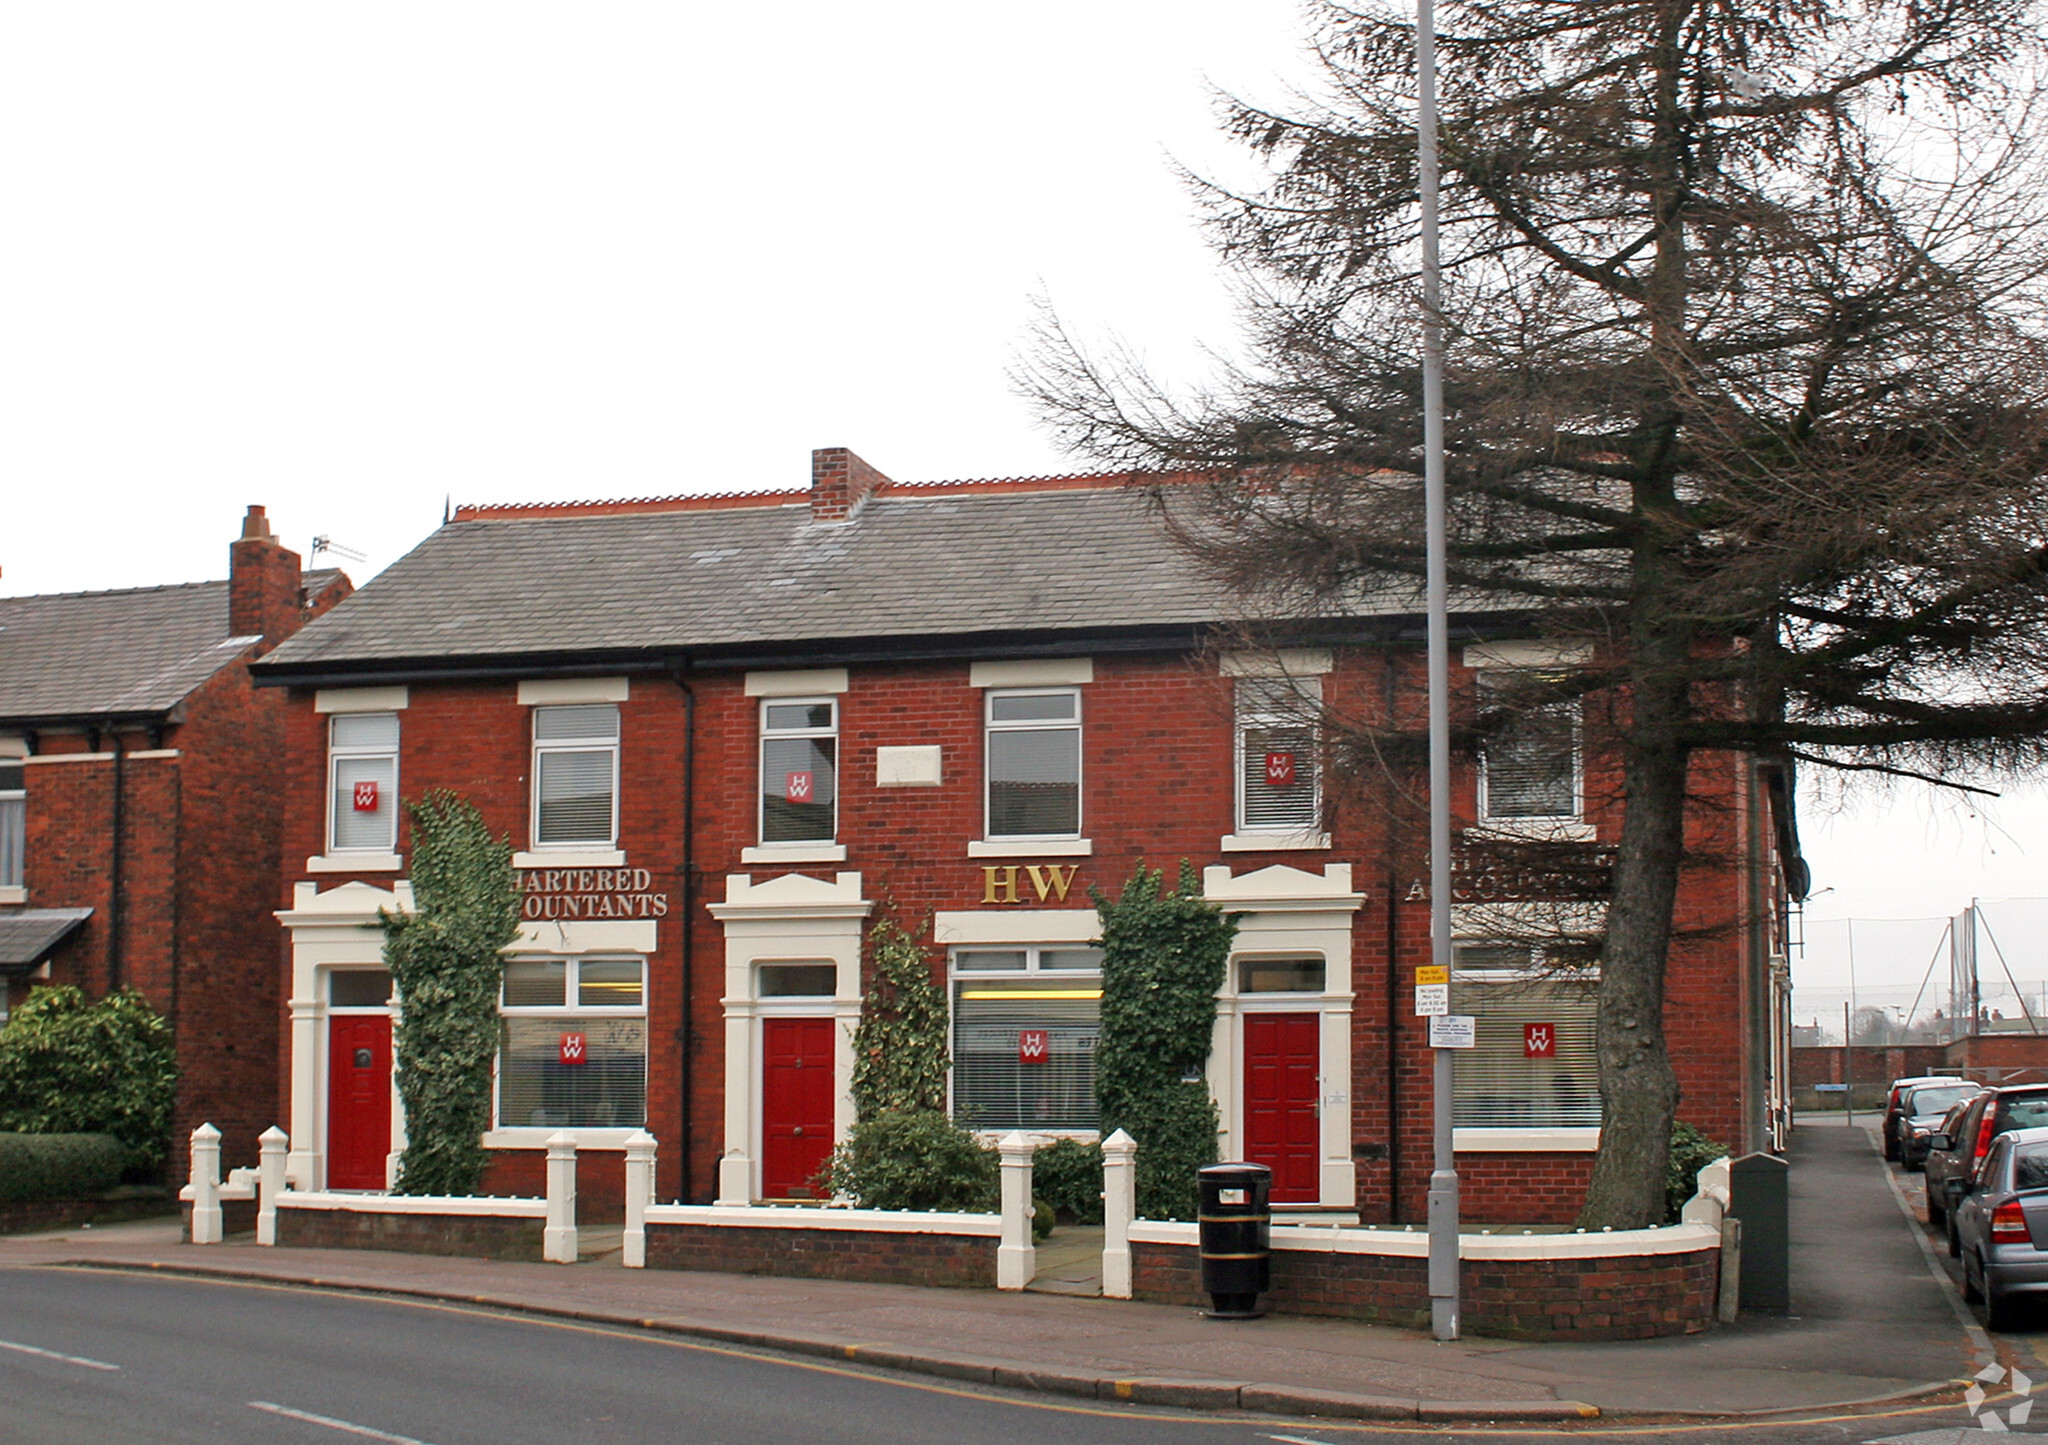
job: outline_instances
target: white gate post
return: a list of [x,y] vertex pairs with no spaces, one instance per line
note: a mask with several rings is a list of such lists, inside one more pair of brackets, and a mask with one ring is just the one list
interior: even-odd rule
[[654,1194],[657,1139],[643,1128],[628,1136],[625,1145],[625,1221],[622,1262],[628,1268],[645,1268],[645,1214]]
[[1129,1244],[1129,1231],[1135,1212],[1135,1157],[1138,1146],[1124,1130],[1119,1129],[1103,1142],[1104,1172],[1104,1247],[1102,1257],[1102,1287],[1105,1298],[1132,1298],[1131,1258]]
[[576,1179],[577,1149],[575,1138],[565,1131],[558,1131],[546,1140],[546,1210],[542,1254],[547,1262],[575,1264],[578,1258]]
[[1034,1142],[1021,1132],[1014,1131],[999,1140],[1001,1191],[1001,1231],[997,1256],[997,1288],[1022,1291],[1035,1275],[1032,1187]]
[[223,1237],[223,1220],[219,1193],[220,1131],[209,1123],[203,1123],[193,1130],[190,1140],[190,1176],[189,1193],[192,1201],[191,1242],[195,1244],[219,1244]]
[[274,1124],[259,1137],[258,1194],[258,1209],[256,1225],[256,1243],[262,1246],[274,1246],[277,1241],[277,1197],[286,1187],[289,1136]]

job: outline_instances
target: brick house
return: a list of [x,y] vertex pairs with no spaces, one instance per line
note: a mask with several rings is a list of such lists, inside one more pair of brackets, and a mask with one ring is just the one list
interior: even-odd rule
[[[852,1116],[847,1098],[865,929],[889,912],[927,944],[951,1000],[953,1110],[982,1128],[1093,1135],[1092,1066],[1100,982],[1091,886],[1114,893],[1138,865],[1198,867],[1207,896],[1241,917],[1207,1072],[1230,1156],[1270,1163],[1285,1206],[1374,1221],[1418,1220],[1429,1167],[1429,1053],[1410,987],[1427,954],[1426,868],[1392,836],[1369,779],[1339,780],[1322,755],[1318,713],[1418,707],[1424,685],[1420,619],[1403,603],[1303,627],[1283,647],[1231,650],[1228,608],[1172,548],[1143,497],[1114,476],[903,485],[837,448],[815,453],[809,492],[609,503],[464,508],[404,559],[258,665],[259,683],[289,689],[284,922],[292,940],[291,1049],[282,1066],[299,1187],[385,1188],[403,1135],[390,1080],[390,1001],[376,911],[409,904],[398,798],[447,787],[474,801],[515,847],[528,921],[508,955],[490,1189],[537,1191],[543,1139],[564,1127],[601,1152],[644,1123],[661,1141],[661,1196],[736,1201],[797,1196]],[[1702,759],[1667,1017],[1691,1121],[1741,1147],[1768,1147],[1783,1122],[1782,901],[1793,850],[1782,778],[1741,759]],[[1535,896],[1476,885],[1460,909],[1455,1006],[1481,1019],[1477,1046],[1461,1058],[1457,1140],[1469,1219],[1558,1221],[1575,1211],[1599,1133],[1586,971],[1501,926]],[[1464,823],[1593,851],[1618,835],[1610,767],[1570,725],[1533,730],[1459,772]],[[1499,619],[1463,618],[1458,686],[1559,659]],[[590,1164],[584,1196],[617,1197],[617,1167]]]
[[228,1131],[236,1162],[253,1162],[255,1133],[277,1114],[275,1067],[280,1005],[275,927],[267,917],[279,870],[285,699],[252,688],[248,664],[349,594],[350,582],[338,571],[302,573],[299,558],[271,537],[262,507],[251,507],[230,553],[230,579],[174,586],[0,599],[0,1012],[19,1003],[38,982],[75,984],[94,997],[128,986],[139,990],[175,1027],[182,1073],[175,1127],[180,1133],[209,1118]]

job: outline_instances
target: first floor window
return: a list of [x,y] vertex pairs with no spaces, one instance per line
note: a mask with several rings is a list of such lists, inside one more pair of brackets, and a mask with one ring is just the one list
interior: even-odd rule
[[832,842],[836,827],[836,780],[837,702],[831,698],[808,701],[767,700],[762,707],[760,837],[764,844],[799,842]]
[[[1481,817],[1491,820],[1577,819],[1582,813],[1578,711],[1576,704],[1555,703],[1522,709],[1484,741],[1481,753]],[[1488,684],[1482,674],[1482,698],[1505,691],[1505,683]]]
[[1545,961],[1527,946],[1475,944],[1456,947],[1452,991],[1452,1012],[1474,1017],[1476,1042],[1472,1048],[1459,1051],[1455,1069],[1454,1124],[1464,1128],[1597,1128],[1601,1118],[1596,1054],[1597,974],[1556,959]]
[[1317,717],[1320,706],[1320,679],[1240,679],[1236,689],[1236,723],[1238,762],[1238,827],[1241,832],[1298,833],[1316,830],[1319,823]]
[[330,851],[392,852],[396,846],[399,717],[395,712],[334,715],[330,720]]
[[617,835],[616,805],[620,720],[616,704],[537,707],[534,711],[534,816],[532,837],[535,848],[577,845],[611,846]]
[[498,1128],[638,1128],[646,1123],[647,1026],[644,959],[565,958],[508,960],[503,983],[498,1091]]
[[989,692],[986,705],[987,838],[1075,838],[1080,834],[1081,723],[1079,692],[1073,689]]
[[952,1100],[955,1120],[975,1130],[1091,1131],[1099,1126],[1094,1084],[1101,997],[1101,950],[1087,946],[955,949],[953,956]]
[[[25,822],[26,801],[25,784],[25,765],[19,758],[0,758],[0,887],[19,888],[24,886]],[[0,1018],[4,1018],[5,999],[0,995]]]

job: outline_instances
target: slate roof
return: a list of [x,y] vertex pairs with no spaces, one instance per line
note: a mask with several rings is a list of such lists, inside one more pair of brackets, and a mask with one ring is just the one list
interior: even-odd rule
[[878,492],[850,522],[815,523],[807,501],[595,516],[513,516],[452,522],[256,665],[276,680],[479,659],[635,652],[734,656],[831,642],[857,651],[862,642],[1013,634],[1021,638],[1067,630],[1185,628],[1226,620],[1226,605],[1171,545],[1144,496],[1124,488],[1098,486],[1028,492]]
[[20,972],[36,967],[94,913],[91,907],[0,912],[0,972]]
[[229,582],[217,581],[140,589],[0,598],[0,721],[26,722],[74,717],[160,714],[168,711],[221,668],[234,661],[254,639],[229,639]]

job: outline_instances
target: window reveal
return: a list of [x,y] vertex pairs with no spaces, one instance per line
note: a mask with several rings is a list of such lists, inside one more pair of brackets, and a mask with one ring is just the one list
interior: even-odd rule
[[498,1128],[628,1128],[645,1126],[646,1114],[647,1023],[642,959],[517,959],[506,963],[501,1004],[501,1042],[498,1085]]
[[330,719],[330,770],[329,851],[358,851],[391,853],[396,847],[399,717],[394,713],[337,714]]
[[1081,719],[1077,690],[990,691],[986,705],[987,836],[991,838],[1074,838],[1080,834]]
[[791,842],[830,842],[836,837],[836,700],[764,701],[761,716],[761,799],[760,838],[764,844]]
[[620,726],[617,705],[601,704],[534,708],[534,847],[612,844],[616,837],[616,798]]

